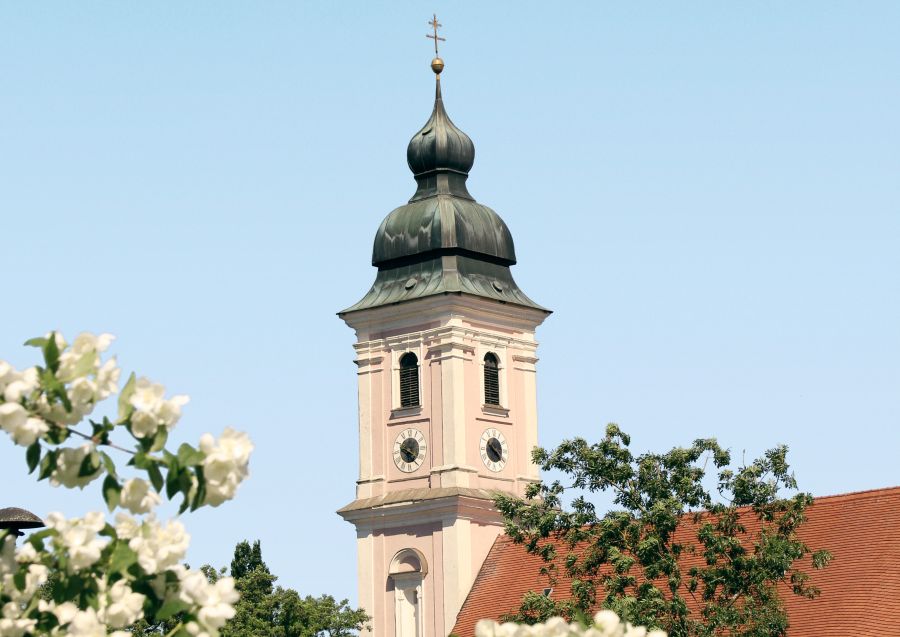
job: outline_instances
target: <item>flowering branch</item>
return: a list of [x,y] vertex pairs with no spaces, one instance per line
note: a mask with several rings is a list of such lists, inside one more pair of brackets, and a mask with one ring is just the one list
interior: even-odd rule
[[[210,583],[202,572],[190,570],[181,564],[190,540],[180,520],[158,522],[153,511],[163,498],[183,497],[178,514],[205,506],[217,506],[233,498],[240,483],[247,477],[252,444],[246,434],[227,428],[219,439],[204,433],[196,447],[183,442],[174,452],[165,446],[188,401],[187,395],[166,398],[164,386],[131,374],[123,387],[119,387],[121,372],[114,357],[103,361],[101,355],[112,344],[113,336],[82,333],[71,345],[55,332],[25,343],[42,351],[43,364],[20,371],[0,360],[0,426],[15,443],[24,447],[28,470],[54,486],[81,489],[102,477],[102,496],[110,512],[116,512],[114,525],[107,522],[102,512],[87,513],[83,518],[69,519],[52,512],[47,518],[47,529],[31,535],[19,550],[8,531],[0,534],[0,637],[24,637],[28,635],[69,635],[76,637],[107,636],[128,637],[127,627],[140,619],[154,622],[183,617],[167,637],[217,637],[222,626],[233,614],[238,595],[231,577]],[[131,456],[125,467],[148,478],[121,476],[113,459],[98,447],[112,447]],[[118,393],[116,418],[88,419],[98,404]],[[110,441],[115,431],[125,430],[135,442],[132,449]],[[89,435],[73,428],[87,419],[93,430]],[[86,442],[78,447],[65,445],[73,436]]]

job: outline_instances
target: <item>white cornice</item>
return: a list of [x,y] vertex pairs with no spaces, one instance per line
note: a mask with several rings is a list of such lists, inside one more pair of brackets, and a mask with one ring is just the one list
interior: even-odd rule
[[[358,531],[366,531],[440,522],[456,519],[467,519],[485,524],[501,525],[504,521],[494,505],[491,492],[481,489],[450,488],[414,490],[434,492],[457,491],[456,495],[437,495],[433,492],[428,499],[411,499],[395,501],[398,494],[393,494],[393,498],[379,497],[356,501],[337,511],[341,517],[356,526]],[[387,500],[381,504],[369,505],[370,501]],[[472,495],[464,494],[472,491]]]
[[468,320],[479,319],[525,330],[533,330],[544,321],[549,314],[548,311],[499,302],[465,294],[447,294],[421,298],[398,304],[365,309],[342,315],[341,318],[352,328],[358,331],[364,330],[381,329],[387,322],[402,328],[404,324],[413,325],[435,320],[443,320],[450,316],[457,315]]
[[[477,341],[490,347],[506,347],[532,352],[536,351],[538,343],[534,340],[518,338],[494,332],[487,332],[468,327],[448,325],[416,332],[382,338],[360,341],[353,345],[359,360],[375,362],[376,355],[387,349],[404,349],[413,348],[423,345],[430,350],[460,349],[470,352],[474,351],[471,341]],[[529,361],[537,361],[536,357],[517,356],[516,360]]]

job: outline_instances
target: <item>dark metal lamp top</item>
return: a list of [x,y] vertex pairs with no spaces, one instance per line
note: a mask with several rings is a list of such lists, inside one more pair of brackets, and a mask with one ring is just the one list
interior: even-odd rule
[[31,529],[44,527],[45,523],[37,516],[29,511],[15,507],[0,509],[0,529],[12,529],[16,531],[23,529]]

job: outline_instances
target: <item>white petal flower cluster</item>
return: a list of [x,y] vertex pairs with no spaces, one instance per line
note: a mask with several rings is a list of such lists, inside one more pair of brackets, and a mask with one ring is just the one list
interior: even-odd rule
[[188,549],[190,538],[183,525],[178,520],[171,520],[162,525],[152,515],[140,523],[129,515],[119,512],[116,517],[116,529],[119,539],[129,539],[129,547],[138,555],[138,563],[146,573],[153,574],[172,569],[183,559]]
[[36,621],[27,617],[23,617],[26,606],[48,580],[49,576],[49,569],[41,564],[29,564],[25,573],[24,586],[21,591],[15,584],[14,577],[19,568],[19,562],[17,558],[14,538],[8,535],[0,548],[0,589],[10,600],[0,608],[0,637],[20,637],[29,633],[35,627]]
[[176,395],[168,400],[164,398],[165,390],[164,386],[142,377],[136,381],[134,392],[130,399],[130,403],[134,408],[134,412],[131,417],[132,431],[135,436],[143,438],[154,436],[160,426],[170,429],[177,423],[181,415],[181,408],[189,402],[189,397],[185,395]]
[[104,516],[101,512],[90,512],[83,518],[66,519],[59,513],[50,513],[47,517],[47,526],[57,531],[58,535],[53,538],[54,545],[61,546],[67,551],[69,569],[76,572],[91,566],[100,559],[101,553],[106,544],[106,540],[98,535],[104,528],[106,524]]
[[20,372],[7,362],[0,360],[0,396],[5,402],[12,403],[17,403],[32,393],[39,386],[38,372],[36,367],[32,367]]
[[21,402],[32,394],[39,386],[37,367],[33,367],[20,372],[7,362],[0,360],[0,428],[7,432],[16,444],[29,446],[49,429],[48,424],[40,418],[33,416],[22,406]]
[[49,402],[46,396],[41,396],[36,406],[41,416],[60,425],[75,425],[92,412],[96,404],[118,391],[118,384],[121,371],[114,356],[101,364],[100,354],[108,348],[115,338],[109,334],[94,335],[86,332],[78,335],[72,345],[68,345],[59,333],[55,333],[57,345],[60,351],[59,368],[56,374],[57,378],[66,385],[66,390],[72,410],[67,410],[62,404]]
[[234,579],[230,577],[224,577],[211,584],[203,572],[195,570],[189,570],[182,567],[179,575],[181,588],[179,596],[182,601],[200,609],[196,613],[197,621],[188,623],[185,628],[193,637],[217,637],[222,626],[235,615],[234,604],[238,601],[239,593],[235,590]]
[[[93,362],[90,369],[94,371],[100,353],[105,352],[116,338],[112,335],[107,333],[96,335],[87,332],[83,332],[77,336],[70,347],[64,344],[60,348],[61,352],[59,360],[59,366],[58,377],[64,382],[68,382],[86,374],[82,371],[87,364],[87,360]],[[58,340],[63,338],[57,331]],[[58,345],[60,341],[56,340]]]
[[133,592],[125,580],[118,580],[106,591],[106,595],[100,595],[100,608],[98,614],[99,618],[111,628],[126,628],[143,616],[143,605],[146,598],[143,594]]
[[130,637],[131,633],[124,631],[116,631],[108,634],[107,627],[96,610],[91,607],[81,611],[73,602],[66,602],[58,605],[51,603],[42,602],[43,610],[53,612],[60,625],[51,632],[52,637]]
[[543,623],[532,625],[518,624],[509,622],[501,624],[491,620],[481,620],[476,624],[475,637],[666,637],[666,632],[658,630],[651,630],[624,622],[612,611],[604,610],[596,613],[590,626],[584,626],[579,623],[569,623],[561,617],[554,617]]
[[158,494],[151,490],[151,486],[149,482],[139,478],[126,480],[120,495],[120,505],[135,514],[143,514],[151,512],[160,502],[160,498]]
[[[95,429],[91,435],[73,428],[93,412],[98,403],[118,392],[120,373],[115,358],[101,359],[115,337],[105,334],[80,333],[70,346],[58,332],[50,333],[53,343],[38,339],[28,343],[42,345],[46,371],[34,367],[21,371],[0,360],[0,427],[16,444],[31,447],[26,455],[30,468],[39,462],[43,478],[48,470],[51,485],[79,489],[110,472],[102,492],[110,507],[121,506],[112,534],[102,513],[94,512],[68,520],[58,513],[48,514],[46,521],[51,533],[37,535],[17,549],[12,536],[0,543],[0,637],[31,637],[38,631],[51,637],[131,637],[126,629],[144,616],[144,607],[158,608],[158,602],[178,600],[188,605],[185,631],[194,637],[219,637],[220,628],[234,616],[238,595],[232,578],[222,578],[212,585],[201,571],[190,571],[179,563],[185,558],[190,538],[180,520],[158,522],[153,512],[162,499],[145,478],[119,478],[110,458],[98,452],[98,445],[113,444],[112,433],[117,426],[128,427],[134,436],[144,440],[137,447],[140,462],[132,463],[135,469],[148,472],[155,481],[163,470],[180,485],[193,483],[193,490],[181,489],[188,503],[194,501],[202,477],[206,504],[216,506],[233,497],[240,483],[248,476],[249,457],[254,447],[247,435],[228,428],[218,440],[206,433],[198,446],[202,456],[188,445],[187,460],[176,465],[158,432],[170,430],[178,421],[188,396],[166,397],[164,387],[147,379],[130,380],[119,403],[119,421],[90,422]],[[69,599],[53,601],[42,598],[51,570],[57,575]],[[74,447],[71,436],[82,436],[86,443]],[[59,624],[51,629],[40,629],[47,621]],[[130,567],[136,558],[138,569]]]
[[[93,444],[87,443],[79,447],[62,449],[57,458],[56,466],[50,476],[50,481],[53,486],[63,486],[67,488],[78,488],[82,489],[88,484],[103,474],[100,457]],[[92,464],[97,467],[96,471],[86,476],[79,476],[83,462],[89,457]]]
[[[36,624],[36,620],[24,618],[11,618],[4,615],[0,619],[0,637],[22,637],[32,632]],[[7,611],[4,605],[4,613]]]
[[201,437],[199,447],[206,456],[203,462],[204,477],[206,481],[206,495],[205,504],[216,506],[233,498],[238,486],[249,474],[248,468],[250,456],[254,447],[246,433],[239,432],[229,427],[225,429],[220,439],[216,441],[211,434],[205,434]]
[[13,402],[0,403],[0,427],[10,435],[15,443],[24,446],[29,446],[49,430],[49,426],[43,419],[29,415],[21,404]]

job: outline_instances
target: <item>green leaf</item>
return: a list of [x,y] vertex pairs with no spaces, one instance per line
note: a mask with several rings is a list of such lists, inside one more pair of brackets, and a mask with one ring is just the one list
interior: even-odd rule
[[25,341],[24,346],[43,348],[47,342],[47,338],[43,337],[35,337]]
[[106,470],[108,474],[114,478],[118,478],[115,465],[111,457],[105,452],[101,451],[99,455]]
[[39,442],[36,441],[26,449],[26,460],[29,471],[29,474],[33,473],[40,461],[41,453],[41,447]]
[[67,411],[71,412],[71,405],[64,385],[55,375],[54,371],[50,369],[44,369],[40,374],[41,385],[51,402],[59,401],[63,404]]
[[83,355],[77,362],[72,371],[72,379],[87,375],[89,373],[94,369],[98,356],[96,352],[92,351]]
[[206,498],[206,483],[203,468],[198,466],[195,470],[198,483],[196,493],[191,504],[191,512],[202,506]]
[[162,621],[170,618],[179,613],[184,612],[190,608],[189,605],[178,598],[173,598],[166,601],[155,615],[154,619],[157,621]]
[[128,545],[125,541],[119,541],[113,550],[109,560],[109,571],[116,573],[125,573],[129,567],[137,562],[137,554]]
[[59,360],[60,352],[56,342],[56,332],[52,332],[46,340],[43,347],[43,351],[45,362],[49,370],[55,374],[59,367]]
[[117,507],[120,501],[121,487],[116,479],[112,475],[107,475],[104,481],[102,489],[104,498],[111,513],[116,507]]
[[195,466],[201,464],[206,457],[204,453],[194,448],[190,445],[184,442],[179,448],[177,453],[178,461],[182,466]]
[[164,485],[164,480],[158,465],[152,462],[146,469],[151,482],[158,493],[162,492]]
[[94,475],[100,468],[100,462],[98,456],[94,453],[90,453],[83,459],[79,468],[78,477],[85,477]]
[[40,465],[39,480],[43,480],[49,477],[56,467],[57,461],[57,450],[50,450],[41,460]]
[[156,452],[162,450],[165,446],[168,436],[168,429],[164,426],[159,426],[155,435],[152,444],[149,450],[151,452]]
[[46,435],[47,440],[52,443],[58,445],[64,442],[69,438],[70,432],[67,427],[55,426],[51,425]]
[[43,540],[57,533],[54,529],[45,529],[43,530],[34,532],[29,534],[27,542],[32,545],[35,549],[39,551],[43,550]]
[[129,377],[128,380],[122,389],[118,399],[118,422],[123,422],[129,418],[133,412],[135,408],[129,403],[135,391],[136,381],[136,375],[132,372]]
[[150,466],[154,465],[156,461],[152,457],[148,456],[144,451],[138,451],[130,462],[132,464],[138,469],[147,470]]
[[184,471],[178,464],[176,461],[170,463],[168,473],[166,479],[166,494],[167,498],[172,499],[176,493],[178,493],[180,489],[180,474]]
[[20,591],[24,591],[26,586],[26,571],[22,570],[18,570],[15,574],[13,578],[14,586]]

